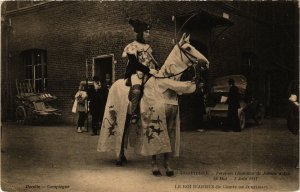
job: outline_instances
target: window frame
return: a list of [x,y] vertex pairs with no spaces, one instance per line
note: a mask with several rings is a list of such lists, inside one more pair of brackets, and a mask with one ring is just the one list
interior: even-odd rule
[[25,73],[24,76],[25,83],[26,82],[30,83],[35,92],[45,92],[47,88],[47,83],[48,79],[47,74],[48,76],[47,69],[47,52],[46,50],[38,49],[30,49],[32,50],[27,50],[22,52],[23,65]]

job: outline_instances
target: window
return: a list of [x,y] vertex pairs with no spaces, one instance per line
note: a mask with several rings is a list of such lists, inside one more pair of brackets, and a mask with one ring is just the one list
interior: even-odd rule
[[46,90],[47,84],[47,55],[45,50],[35,49],[31,50],[23,51],[22,56],[25,70],[25,81],[31,84],[31,85],[36,92],[42,92]]

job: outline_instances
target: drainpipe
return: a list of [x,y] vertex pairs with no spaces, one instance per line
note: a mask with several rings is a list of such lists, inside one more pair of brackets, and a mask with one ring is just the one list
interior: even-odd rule
[[13,99],[14,97],[12,95],[12,81],[12,75],[10,75],[11,61],[10,46],[9,47],[10,38],[10,34],[12,30],[11,22],[11,18],[8,19],[8,21],[4,15],[4,17],[0,19],[3,21],[4,34],[5,38],[4,60],[3,60],[5,65],[6,64],[5,74],[6,80],[3,82],[6,82],[5,85],[7,89],[7,98],[9,98],[6,102],[8,103],[7,107],[9,107],[6,109],[8,115],[5,117],[9,120],[13,120]]

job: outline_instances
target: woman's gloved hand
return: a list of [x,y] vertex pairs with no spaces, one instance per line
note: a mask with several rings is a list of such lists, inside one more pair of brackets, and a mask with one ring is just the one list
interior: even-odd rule
[[149,73],[152,75],[156,75],[158,72],[158,71],[154,69],[150,69]]

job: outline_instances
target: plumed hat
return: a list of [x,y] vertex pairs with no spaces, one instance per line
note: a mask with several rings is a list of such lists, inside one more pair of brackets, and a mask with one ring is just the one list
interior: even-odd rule
[[134,28],[134,32],[139,33],[141,33],[147,30],[150,30],[151,26],[148,24],[144,22],[137,19],[131,19],[130,17],[129,22],[129,24]]

